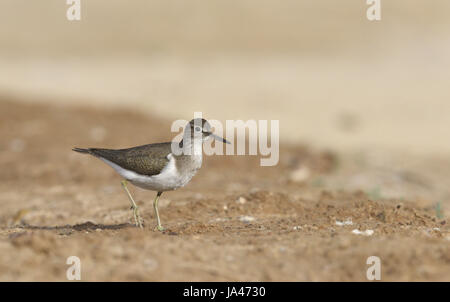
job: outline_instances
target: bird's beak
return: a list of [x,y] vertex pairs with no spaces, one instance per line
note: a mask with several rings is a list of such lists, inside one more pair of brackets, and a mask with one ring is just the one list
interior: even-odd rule
[[213,137],[216,140],[227,144],[231,144],[230,142],[223,138],[216,135],[212,133],[209,133],[209,135]]

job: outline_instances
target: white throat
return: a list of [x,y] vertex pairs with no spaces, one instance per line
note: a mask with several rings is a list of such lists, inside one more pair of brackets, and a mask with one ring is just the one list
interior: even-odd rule
[[189,137],[187,138],[183,138],[183,145],[182,149],[183,155],[187,155],[202,156],[203,148],[203,141],[201,137],[192,139],[193,138]]

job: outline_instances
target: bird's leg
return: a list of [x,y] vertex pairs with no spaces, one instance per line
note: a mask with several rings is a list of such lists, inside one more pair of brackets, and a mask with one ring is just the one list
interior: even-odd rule
[[161,224],[158,209],[158,202],[159,198],[162,194],[162,192],[158,192],[155,199],[153,204],[155,213],[157,220],[157,225],[156,229],[160,231],[164,231],[164,229]]
[[138,207],[135,202],[130,193],[127,187],[127,181],[125,180],[124,179],[121,183],[128,196],[131,203],[131,208],[133,211],[134,218],[136,226],[143,228],[142,219],[139,214]]

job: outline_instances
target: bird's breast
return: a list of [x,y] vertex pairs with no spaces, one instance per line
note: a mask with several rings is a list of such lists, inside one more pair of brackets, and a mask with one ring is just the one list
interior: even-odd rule
[[133,184],[142,188],[158,191],[166,191],[175,190],[186,185],[198,171],[202,164],[202,156],[181,156],[177,157],[170,155],[168,164],[161,172],[160,174],[151,176],[141,177],[130,180]]

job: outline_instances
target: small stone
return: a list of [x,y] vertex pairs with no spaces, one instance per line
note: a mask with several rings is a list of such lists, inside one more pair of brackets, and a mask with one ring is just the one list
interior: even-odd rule
[[245,204],[247,202],[246,198],[242,197],[240,197],[235,201],[239,204]]
[[218,217],[218,218],[213,219],[209,221],[210,223],[213,222],[224,222],[228,220],[225,218]]
[[245,223],[249,223],[255,220],[255,218],[251,216],[242,216],[238,219],[241,221]]
[[357,229],[355,229],[351,232],[356,235],[370,236],[374,234],[374,231],[372,230],[361,231]]
[[338,226],[353,225],[352,218],[348,218],[344,221],[340,221],[336,220],[335,223]]
[[302,183],[309,179],[311,175],[310,169],[306,166],[301,166],[295,170],[291,172],[290,176],[290,180],[294,182],[301,183]]

